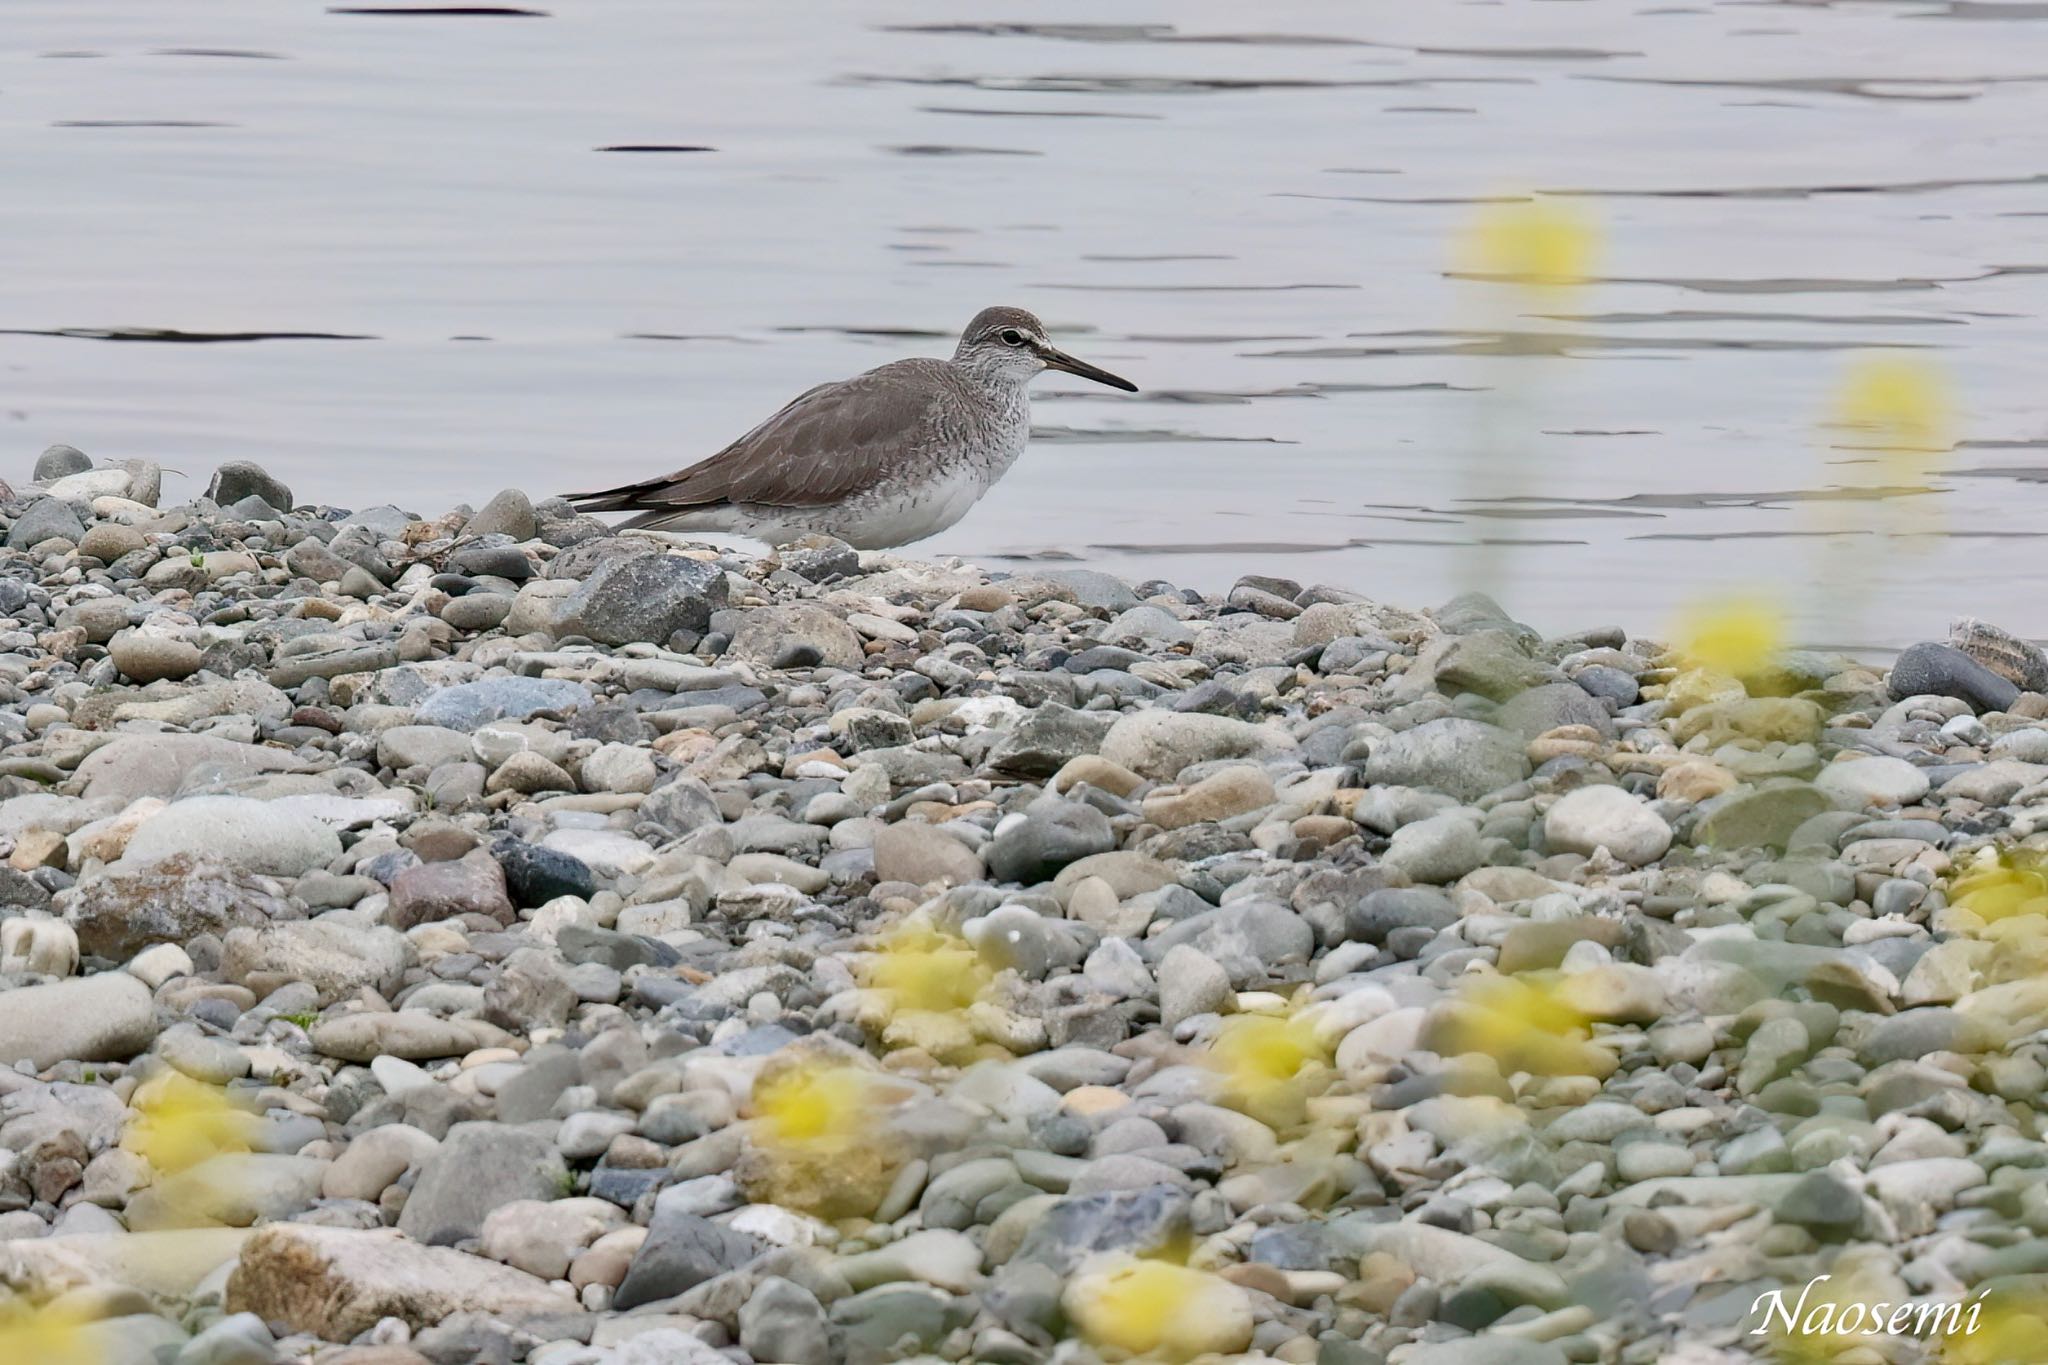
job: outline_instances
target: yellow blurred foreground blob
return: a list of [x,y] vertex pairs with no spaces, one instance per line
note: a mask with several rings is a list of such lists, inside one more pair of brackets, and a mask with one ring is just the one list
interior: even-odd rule
[[1990,925],[2015,916],[2048,914],[2048,875],[2043,875],[2041,855],[2019,850],[2007,850],[1970,868],[1951,883],[1948,893],[1950,905],[1967,910]]
[[888,995],[891,1011],[918,1010],[936,1012],[963,1010],[976,1001],[988,984],[990,973],[975,949],[962,939],[927,926],[912,924],[896,928],[883,941],[868,968],[869,984]]
[[80,1313],[61,1306],[32,1308],[22,1299],[0,1300],[0,1361],[25,1365],[105,1365],[106,1356]]
[[872,1078],[849,1064],[824,1063],[798,1065],[766,1077],[753,1088],[753,1110],[760,1123],[756,1133],[761,1143],[772,1148],[809,1149],[850,1144],[868,1134],[876,1109]]
[[1482,211],[1466,235],[1459,252],[1459,272],[1474,277],[1538,288],[1555,288],[1585,283],[1592,277],[1599,246],[1599,233],[1587,216],[1566,205],[1543,199],[1490,205]]
[[223,1090],[171,1072],[139,1086],[131,1102],[137,1113],[121,1137],[121,1146],[146,1160],[159,1177],[178,1174],[223,1153],[247,1153],[246,1129],[252,1117],[233,1105]]
[[1209,1051],[1208,1062],[1224,1080],[1226,1102],[1271,1126],[1282,1127],[1299,1122],[1308,1096],[1323,1073],[1329,1055],[1315,1037],[1313,1027],[1300,1016],[1238,1015],[1225,1018]]
[[[1733,679],[1744,684],[1765,675],[1785,645],[1785,624],[1782,610],[1768,598],[1758,595],[1732,595],[1697,602],[1683,613],[1678,624],[1677,647],[1684,670],[1702,672],[1709,678]],[[1705,680],[1693,680],[1691,687],[1705,691]]]
[[1084,1269],[1068,1284],[1062,1299],[1070,1319],[1090,1344],[1136,1356],[1177,1360],[1208,1352],[1239,1353],[1249,1346],[1254,1326],[1249,1299],[1241,1289],[1220,1277],[1158,1260],[1126,1260],[1119,1264]]
[[[1875,355],[1856,359],[1844,378],[1835,403],[1834,423],[1849,432],[1842,444],[1852,448],[1893,452],[1903,457],[1944,453],[1952,447],[1953,405],[1946,376],[1931,362],[1908,356]],[[1924,463],[1905,458],[1899,463]]]
[[1477,1051],[1495,1058],[1504,1077],[1520,1071],[1539,1076],[1586,1075],[1604,1078],[1619,1064],[1613,1053],[1589,1043],[1591,1017],[1565,1000],[1559,978],[1535,983],[1516,977],[1482,976],[1473,979],[1460,991],[1437,1050],[1445,1056]]
[[1981,1312],[1971,1313],[1969,1308],[1979,1306],[1976,1299],[1966,1304],[1962,1321],[1943,1338],[1940,1365],[2006,1365],[2010,1362],[2048,1362],[2048,1299],[2040,1295],[2002,1294],[1981,1301]]

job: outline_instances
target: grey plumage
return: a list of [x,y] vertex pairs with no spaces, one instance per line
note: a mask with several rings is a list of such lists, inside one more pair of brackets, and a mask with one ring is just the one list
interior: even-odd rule
[[736,532],[778,542],[815,532],[837,536],[861,548],[882,548],[923,538],[954,523],[1022,454],[1029,432],[1028,382],[1049,367],[1135,392],[1134,385],[1053,349],[1037,319],[1023,309],[986,308],[969,324],[952,359],[917,358],[893,362],[852,378],[814,387],[711,458],[667,475],[590,493],[569,495],[583,511],[635,513],[623,526]]

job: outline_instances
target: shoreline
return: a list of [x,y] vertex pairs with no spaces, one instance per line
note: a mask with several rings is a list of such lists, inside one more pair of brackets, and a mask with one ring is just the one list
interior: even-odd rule
[[2048,1158],[2032,1116],[2048,1081],[2035,830],[2048,789],[2048,659],[1979,624],[1875,667],[1823,651],[1780,651],[1745,686],[1608,626],[1547,638],[1474,593],[1423,611],[1263,575],[1216,595],[1031,564],[1007,574],[815,541],[756,557],[626,532],[508,489],[472,513],[286,511],[292,492],[255,465],[223,465],[200,502],[162,509],[153,465],[104,466],[56,446],[0,510],[0,935],[0,1285],[113,1359],[470,1362],[1093,1360],[1136,1354],[1431,1364],[1742,1358],[1758,1297],[1826,1281],[1837,1302],[1993,1300],[2036,1267],[2010,1240],[2035,1215],[2022,1190]]

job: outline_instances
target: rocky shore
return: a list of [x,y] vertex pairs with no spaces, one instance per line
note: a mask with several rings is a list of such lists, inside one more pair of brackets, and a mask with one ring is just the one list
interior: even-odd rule
[[[1413,611],[1343,589],[1248,576],[1223,596],[1034,565],[1010,574],[810,543],[758,558],[607,526],[513,491],[440,516],[306,506],[256,465],[224,465],[192,503],[162,507],[159,471],[52,448],[0,508],[0,1356],[28,1342],[94,1362],[623,1365],[1226,1358],[1348,1365],[1736,1362],[1789,1346],[1754,1305],[1829,1277],[1805,1303],[1977,1303],[1986,1343],[2039,1323],[2048,1213],[2039,1112],[2048,1078],[2048,885],[2030,862],[2048,813],[2048,667],[2031,647],[1973,622],[1883,668],[1793,651],[1739,681],[1594,621],[1545,635],[1476,595]],[[1942,1343],[1906,1332],[1820,1336],[1839,1361],[1932,1359]]]

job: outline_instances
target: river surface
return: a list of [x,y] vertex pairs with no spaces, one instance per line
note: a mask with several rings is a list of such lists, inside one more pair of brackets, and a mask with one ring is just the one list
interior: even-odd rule
[[[514,483],[538,494],[641,478],[706,456],[802,389],[910,353],[946,354],[965,319],[991,302],[1033,308],[1071,351],[1137,381],[1139,396],[1041,379],[1033,450],[962,523],[918,548],[1004,567],[1065,562],[1217,590],[1254,570],[1419,606],[1480,586],[1545,630],[1615,623],[1657,633],[1687,604],[1725,594],[1770,594],[1804,643],[1897,647],[1969,613],[2048,636],[2048,276],[2048,2],[1712,3],[1707,0],[1333,0],[939,3],[592,0],[450,10],[278,0],[8,0],[0,31],[0,472],[18,479],[49,441],[176,468],[165,496],[191,496],[221,459],[258,459],[308,501],[439,511]],[[1542,292],[1465,276],[1457,245],[1483,216],[1531,203],[1598,231],[1590,283]],[[1949,449],[1900,458],[1857,450],[1831,422],[1843,384],[1875,355],[1904,360],[1950,395]]]

